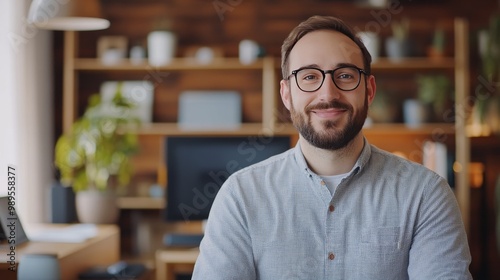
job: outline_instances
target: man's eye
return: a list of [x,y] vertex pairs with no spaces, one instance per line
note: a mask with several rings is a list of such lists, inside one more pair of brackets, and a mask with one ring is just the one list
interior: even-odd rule
[[353,79],[354,77],[353,75],[345,73],[343,73],[339,75],[338,74],[337,79],[343,79],[341,80],[348,79]]
[[305,80],[314,81],[312,80],[317,80],[318,78],[318,76],[313,74],[310,74],[306,75],[302,78]]

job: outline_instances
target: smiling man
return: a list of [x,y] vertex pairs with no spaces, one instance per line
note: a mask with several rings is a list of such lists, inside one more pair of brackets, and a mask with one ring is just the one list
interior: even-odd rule
[[291,150],[244,169],[230,176],[219,191],[211,211],[192,279],[416,279],[470,279],[469,266],[471,260],[467,239],[457,203],[453,193],[444,179],[422,166],[403,159],[370,145],[362,134],[362,128],[369,106],[375,97],[376,83],[370,68],[371,58],[364,45],[347,25],[338,18],[315,16],[303,22],[292,31],[282,46],[282,63],[283,79],[280,83],[280,95],[300,135],[297,145]]

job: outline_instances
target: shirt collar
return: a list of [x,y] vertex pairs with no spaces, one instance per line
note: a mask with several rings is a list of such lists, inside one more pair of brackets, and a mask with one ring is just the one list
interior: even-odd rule
[[[363,148],[360,155],[349,173],[349,176],[355,175],[366,165],[370,158],[371,154],[371,146],[365,137],[363,137]],[[312,170],[310,170],[305,159],[300,146],[300,141],[298,141],[294,149],[294,156],[298,165],[300,170],[301,170],[308,176],[315,174]]]

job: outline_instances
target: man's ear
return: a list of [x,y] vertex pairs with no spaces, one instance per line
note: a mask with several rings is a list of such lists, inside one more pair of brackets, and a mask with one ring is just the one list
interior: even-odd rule
[[280,95],[283,103],[285,107],[289,110],[291,109],[291,101],[290,103],[291,97],[291,93],[289,83],[290,85],[289,81],[285,80],[281,80],[280,83]]
[[375,77],[372,75],[369,76],[365,78],[367,78],[367,92],[366,92],[368,100],[368,105],[372,105],[371,104],[375,97],[376,93],[376,86]]

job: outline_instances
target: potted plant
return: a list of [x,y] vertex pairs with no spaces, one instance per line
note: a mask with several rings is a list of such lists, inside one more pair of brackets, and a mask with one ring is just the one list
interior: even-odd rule
[[369,108],[368,115],[374,123],[390,123],[395,122],[398,116],[399,112],[399,102],[395,94],[391,94],[387,89],[380,85],[377,89],[376,96],[373,101]]
[[479,89],[480,91],[476,97],[476,101],[474,108],[473,116],[477,116],[479,118],[478,123],[487,130],[485,134],[489,134],[491,132],[500,135],[500,92],[498,87],[500,84],[500,15],[491,16],[489,28],[481,32],[479,49],[480,53],[482,67],[481,72],[482,82],[484,86]]
[[440,27],[438,27],[434,32],[433,34],[432,43],[429,47],[427,51],[428,57],[433,58],[440,58],[444,57],[445,53],[446,43],[445,31]]
[[114,223],[118,217],[118,209],[116,203],[116,189],[129,183],[131,176],[131,164],[128,157],[137,151],[138,143],[137,137],[133,130],[140,123],[133,113],[133,105],[122,96],[120,86],[118,86],[117,93],[111,102],[102,102],[99,94],[91,96],[88,107],[83,116],[76,121],[68,132],[59,137],[55,146],[55,165],[59,169],[61,177],[61,183],[66,186],[71,186],[76,194],[76,206],[78,219],[84,223]]
[[418,99],[423,103],[431,107],[431,112],[435,119],[442,121],[445,119],[444,114],[451,96],[452,87],[450,79],[446,76],[441,74],[442,75],[421,75],[417,76],[416,80],[418,85]]
[[442,121],[446,121],[445,111],[451,95],[451,81],[446,75],[420,75],[416,77],[417,87],[417,97],[413,99],[409,99],[405,100],[403,110],[405,122],[410,125],[417,125],[435,120]]
[[404,18],[400,21],[394,20],[391,24],[392,32],[392,36],[387,38],[385,42],[386,52],[387,56],[392,60],[398,61],[405,57],[410,56],[410,48],[411,46],[409,38],[409,20],[406,18]]

